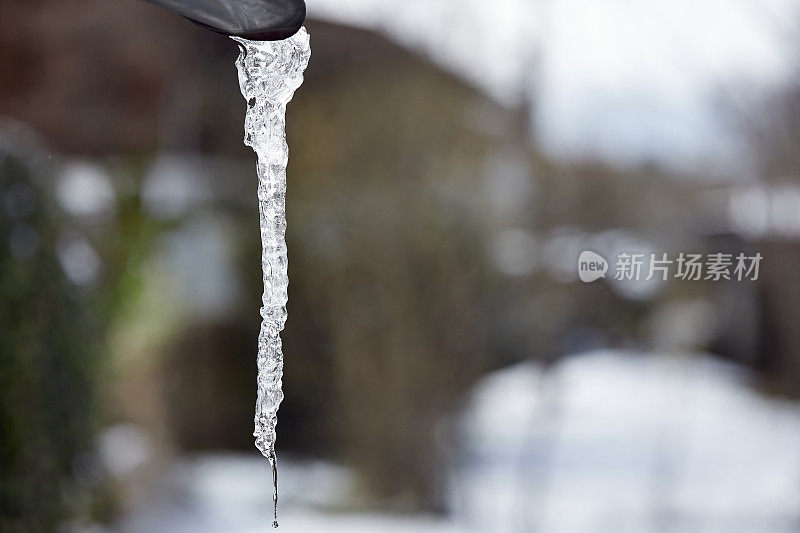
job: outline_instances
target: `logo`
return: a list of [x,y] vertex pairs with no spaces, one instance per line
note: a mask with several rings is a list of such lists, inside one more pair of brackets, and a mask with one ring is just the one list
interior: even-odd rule
[[578,274],[581,281],[588,283],[596,280],[600,278],[604,278],[609,266],[607,261],[601,256],[594,252],[586,250],[581,253],[578,260]]

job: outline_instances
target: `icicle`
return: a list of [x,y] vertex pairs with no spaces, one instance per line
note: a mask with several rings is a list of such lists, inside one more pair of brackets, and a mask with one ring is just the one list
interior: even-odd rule
[[285,201],[288,152],[285,134],[285,110],[295,91],[301,84],[310,55],[309,36],[303,27],[297,34],[283,41],[253,41],[237,38],[241,51],[236,63],[241,91],[247,103],[244,143],[257,153],[258,193],[262,250],[263,290],[261,314],[262,322],[258,342],[258,395],[256,404],[254,437],[256,446],[269,461],[273,474],[274,527],[278,527],[277,516],[277,468],[275,450],[277,411],[283,398],[282,386],[283,360],[280,332],[285,325],[288,281],[287,265]]

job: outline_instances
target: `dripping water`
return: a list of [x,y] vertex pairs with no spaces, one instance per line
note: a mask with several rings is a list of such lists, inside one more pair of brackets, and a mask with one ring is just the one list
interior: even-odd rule
[[276,529],[279,525],[277,519],[278,494],[277,471],[277,460],[274,451],[270,454],[269,462],[272,470],[273,486],[273,520],[272,527]]

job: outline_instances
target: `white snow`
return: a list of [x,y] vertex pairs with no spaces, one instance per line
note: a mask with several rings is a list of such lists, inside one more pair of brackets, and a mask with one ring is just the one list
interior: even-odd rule
[[466,512],[483,524],[502,522],[506,531],[525,530],[551,531],[560,533],[605,531],[741,531],[737,525],[745,523],[747,531],[793,531],[800,509],[800,407],[793,403],[765,399],[748,387],[746,373],[702,355],[648,355],[636,353],[597,352],[568,359],[546,376],[534,364],[522,364],[493,374],[478,387],[466,417],[470,459],[477,467],[462,470],[453,485]]
[[[425,532],[485,531],[598,532],[771,532],[794,531],[800,517],[800,405],[766,398],[749,388],[748,373],[702,354],[649,354],[608,351],[573,356],[546,373],[532,363],[519,364],[491,374],[477,385],[463,414],[464,451],[449,484],[453,514],[447,518],[415,517],[345,511],[355,486],[348,470],[321,461],[281,461],[281,531],[338,531],[356,533],[370,531]],[[122,531],[250,532],[270,530],[271,479],[267,466],[256,455],[203,455],[179,463],[165,479],[164,495],[122,521]]]

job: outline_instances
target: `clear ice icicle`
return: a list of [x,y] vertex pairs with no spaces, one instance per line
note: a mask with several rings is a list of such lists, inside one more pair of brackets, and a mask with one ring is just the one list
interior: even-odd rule
[[285,134],[285,110],[295,91],[301,85],[310,54],[309,37],[304,27],[293,36],[282,41],[251,41],[239,38],[233,38],[239,43],[241,52],[236,62],[241,92],[247,102],[244,143],[252,148],[257,155],[258,195],[262,252],[263,287],[261,315],[262,320],[258,343],[258,373],[254,436],[256,446],[269,461],[273,472],[273,488],[275,521],[272,526],[277,527],[277,474],[275,454],[277,411],[283,398],[282,386],[283,358],[280,334],[286,320],[287,291],[288,287],[285,202],[288,149]]

